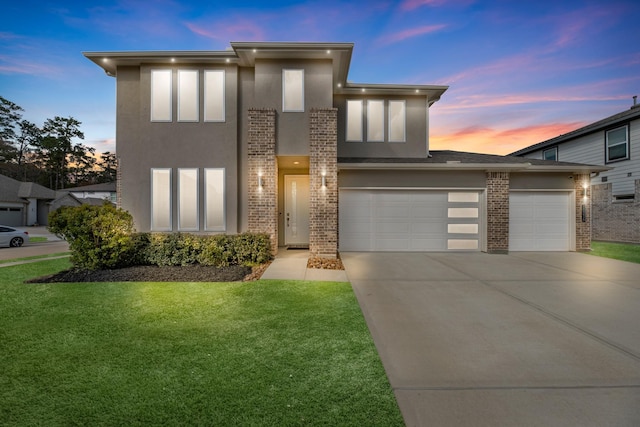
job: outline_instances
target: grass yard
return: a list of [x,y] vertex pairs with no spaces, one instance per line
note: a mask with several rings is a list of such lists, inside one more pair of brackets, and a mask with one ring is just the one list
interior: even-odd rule
[[44,425],[119,425],[296,426],[303,425],[400,426],[404,424],[380,361],[349,283],[270,281],[239,283],[150,283],[22,284],[23,279],[53,273],[70,266],[66,258],[0,268],[0,418],[3,426]]
[[599,242],[593,241],[591,244],[592,250],[590,254],[598,256],[610,258],[637,263],[640,263],[640,245],[634,244]]

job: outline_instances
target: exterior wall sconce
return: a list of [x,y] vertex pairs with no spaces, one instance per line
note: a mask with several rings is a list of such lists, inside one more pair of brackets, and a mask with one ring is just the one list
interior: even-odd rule
[[588,183],[584,182],[586,183],[583,183],[583,199],[581,209],[582,210],[581,215],[582,222],[586,222],[587,218],[586,205],[587,199],[588,201],[587,191],[588,187]]
[[261,189],[263,188],[264,184],[263,178],[262,176],[258,176],[258,188]]
[[321,177],[321,185],[322,187],[326,187],[326,177],[327,176],[323,175]]

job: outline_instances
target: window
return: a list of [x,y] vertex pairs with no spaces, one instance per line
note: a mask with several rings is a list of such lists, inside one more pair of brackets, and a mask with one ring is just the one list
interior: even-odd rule
[[226,231],[225,205],[225,169],[221,168],[215,169],[205,169],[205,231]]
[[195,231],[199,230],[198,201],[198,168],[189,169],[178,169],[178,230],[185,231]]
[[389,114],[388,112],[389,120],[389,142],[406,142],[406,131],[405,127],[406,117],[406,103],[403,101],[389,101]]
[[172,231],[171,202],[171,169],[166,168],[160,169],[151,169],[152,176],[151,183],[152,188],[151,195],[151,230],[156,231]]
[[172,70],[151,70],[151,121],[168,122],[172,121]]
[[367,103],[367,141],[378,142],[384,142],[384,138],[385,134],[384,129],[384,101],[380,100],[369,100]]
[[204,122],[225,122],[225,70],[206,70],[204,73]]
[[620,160],[624,160],[629,158],[628,135],[628,126],[627,125],[606,131],[606,161],[609,162]]
[[355,141],[359,142],[363,141],[363,100],[347,100],[347,109],[346,132],[346,141]]
[[283,112],[304,112],[304,70],[292,70],[284,69],[282,74],[283,94]]
[[543,150],[543,155],[542,153],[543,160],[548,160],[557,161],[558,159],[558,146]]
[[199,121],[199,90],[198,86],[199,74],[197,70],[178,70],[178,121],[182,121],[195,122]]

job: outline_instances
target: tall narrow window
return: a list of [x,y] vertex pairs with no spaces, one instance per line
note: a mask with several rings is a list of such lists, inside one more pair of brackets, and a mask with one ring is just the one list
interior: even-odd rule
[[172,70],[151,70],[151,121],[169,122],[172,121]]
[[283,112],[304,112],[304,70],[294,70],[284,69],[282,74],[283,92]]
[[197,70],[178,70],[178,121],[198,122],[199,118],[199,91],[198,84],[199,76]]
[[358,142],[363,141],[363,100],[347,100],[346,137],[346,141],[356,141]]
[[384,101],[380,100],[369,100],[367,103],[367,141],[378,142],[384,142]]
[[225,169],[219,168],[217,169],[205,169],[205,231],[226,231],[225,204]]
[[403,101],[389,101],[389,142],[406,142],[406,103]]
[[627,159],[629,158],[628,135],[628,128],[626,125],[607,131],[606,134],[606,161],[608,162]]
[[178,169],[178,170],[178,229],[182,231],[197,231],[199,228],[198,203],[198,168]]
[[152,169],[151,172],[152,177],[151,182],[152,189],[151,194],[151,231],[172,231],[171,202],[171,168],[163,168],[161,169]]
[[206,70],[204,73],[204,121],[209,122],[225,122],[225,70]]

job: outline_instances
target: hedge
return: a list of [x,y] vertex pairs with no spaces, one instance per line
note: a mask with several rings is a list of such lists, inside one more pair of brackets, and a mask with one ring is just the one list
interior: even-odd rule
[[184,233],[133,233],[133,220],[129,213],[107,203],[101,206],[62,207],[49,215],[49,230],[69,242],[72,254],[71,261],[76,268],[90,270],[119,268],[137,265],[180,266],[199,264],[220,267],[235,265],[253,266],[264,263],[272,259],[271,243],[268,235],[259,233],[244,233],[236,235],[200,235]]

